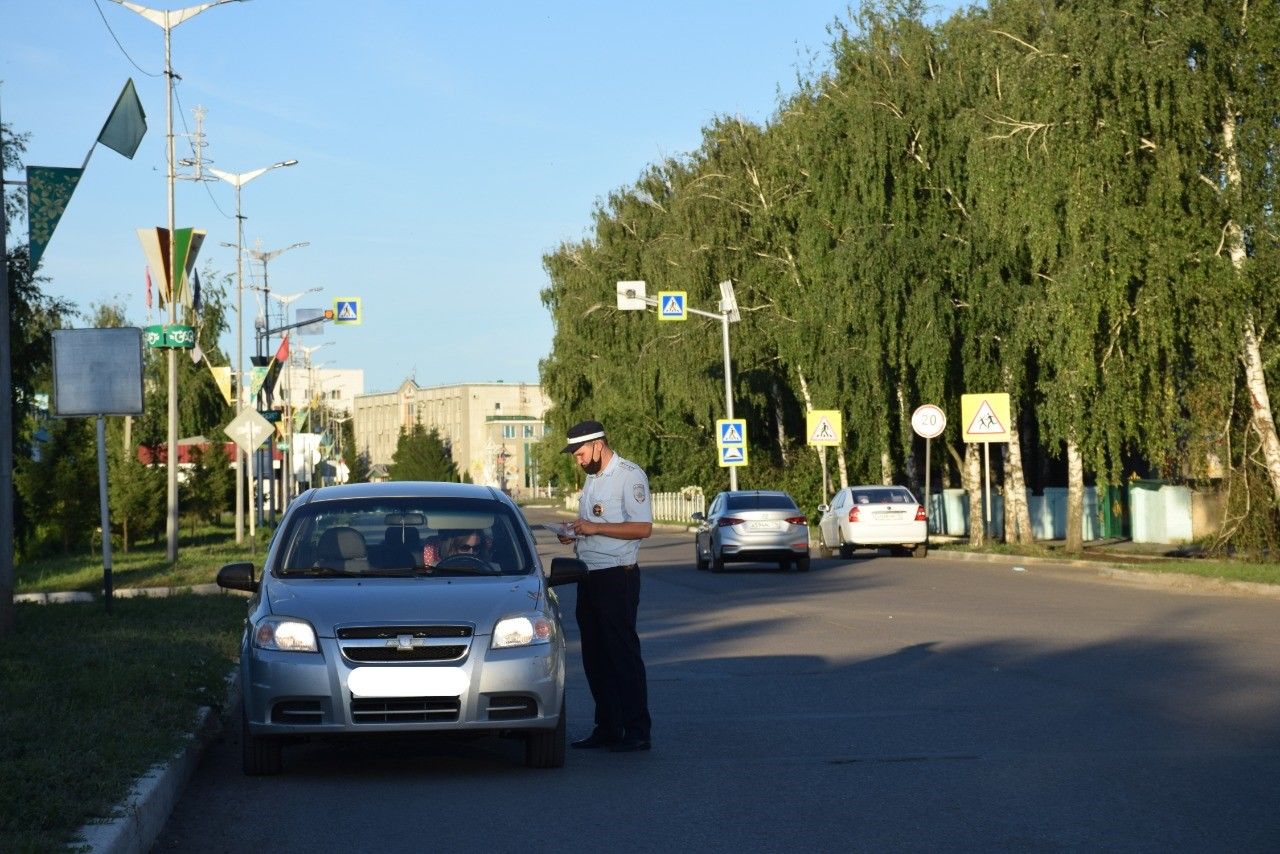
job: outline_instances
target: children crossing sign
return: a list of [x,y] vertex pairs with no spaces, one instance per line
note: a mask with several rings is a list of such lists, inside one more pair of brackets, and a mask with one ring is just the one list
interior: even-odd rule
[[1010,442],[1010,399],[1008,393],[991,393],[989,394],[964,394],[961,398],[961,422],[963,426],[962,440],[967,443]]
[[745,466],[748,462],[748,450],[745,420],[741,419],[721,419],[716,421],[719,465],[723,467]]
[[658,296],[659,319],[663,321],[687,321],[687,293],[683,291],[659,291]]
[[362,321],[360,298],[335,298],[333,324],[338,325],[360,325]]
[[834,410],[814,410],[807,413],[806,422],[807,444],[817,446],[837,446],[841,444],[842,426],[841,412]]

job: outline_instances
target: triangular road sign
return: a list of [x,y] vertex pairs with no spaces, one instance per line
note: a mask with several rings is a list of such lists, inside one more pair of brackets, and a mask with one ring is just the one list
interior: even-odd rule
[[741,447],[733,446],[721,448],[721,461],[722,465],[737,463],[742,463],[744,460],[744,452]]
[[835,433],[829,420],[825,417],[820,417],[818,422],[810,438],[811,443],[834,441],[836,437]]
[[971,434],[980,435],[1003,434],[1007,432],[987,400],[983,400],[967,430]]
[[743,440],[742,435],[736,424],[732,423],[724,424],[719,441],[723,444],[741,444]]

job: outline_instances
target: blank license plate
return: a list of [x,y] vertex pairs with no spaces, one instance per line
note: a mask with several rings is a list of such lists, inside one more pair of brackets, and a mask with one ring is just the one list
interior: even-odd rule
[[778,523],[770,521],[752,521],[747,524],[748,530],[778,530]]
[[879,511],[872,514],[874,519],[891,521],[896,520],[901,520],[905,514],[893,511]]
[[460,696],[467,688],[470,682],[466,672],[459,668],[447,667],[358,667],[348,675],[348,686],[354,696],[366,698],[444,696]]

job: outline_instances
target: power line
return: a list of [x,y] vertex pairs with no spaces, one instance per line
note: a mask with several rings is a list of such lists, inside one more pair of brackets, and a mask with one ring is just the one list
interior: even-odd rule
[[122,53],[135,68],[142,74],[151,77],[160,77],[162,73],[154,73],[148,72],[141,68],[132,58],[122,44],[112,29],[102,9],[97,0],[94,0],[94,4],[97,9],[104,24],[115,42]]

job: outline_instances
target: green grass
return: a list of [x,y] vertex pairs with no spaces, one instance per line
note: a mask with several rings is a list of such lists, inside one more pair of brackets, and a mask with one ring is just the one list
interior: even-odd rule
[[110,616],[102,603],[16,606],[16,630],[0,639],[0,849],[7,852],[60,850],[89,819],[107,816],[143,772],[173,756],[192,727],[200,706],[220,706],[226,698],[226,680],[236,657],[246,607],[244,598],[227,595],[187,595],[165,598],[116,600]]
[[[225,563],[249,559],[261,568],[270,531],[259,528],[256,532],[259,542],[253,549],[246,529],[244,544],[236,546],[233,529],[209,526],[198,528],[194,536],[185,524],[180,532],[177,564],[169,565],[165,541],[135,545],[128,554],[113,548],[112,557],[113,589],[149,587],[177,587],[214,583],[218,569]],[[101,594],[103,587],[103,564],[101,552],[79,554],[18,563],[15,568],[15,593],[83,591]]]

